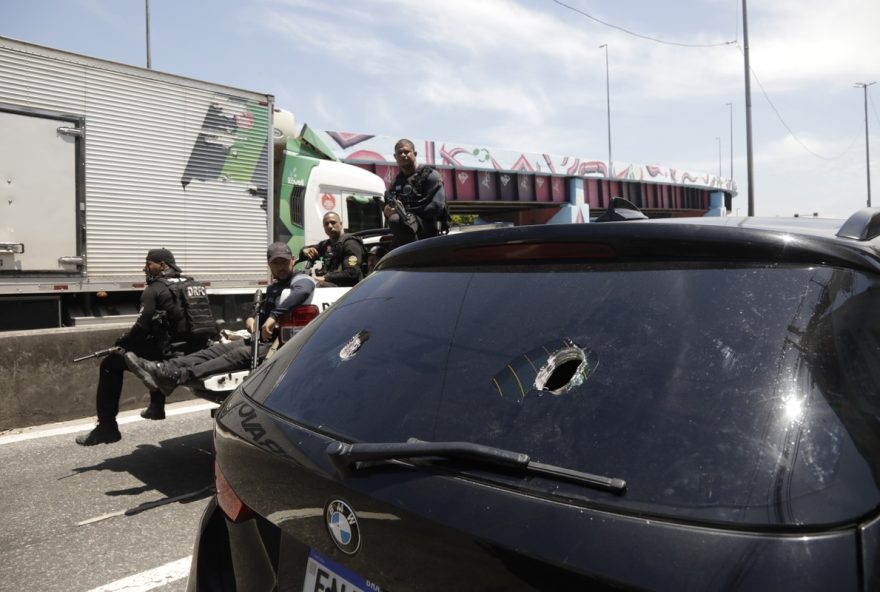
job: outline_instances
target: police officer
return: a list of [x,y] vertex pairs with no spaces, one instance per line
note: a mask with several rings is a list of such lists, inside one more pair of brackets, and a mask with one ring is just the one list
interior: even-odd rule
[[[447,214],[447,204],[441,175],[435,170],[425,165],[417,166],[416,161],[417,154],[412,141],[404,138],[396,142],[394,156],[400,170],[386,194],[384,213],[387,223],[393,234],[395,247],[419,239],[435,236],[440,233],[441,225]],[[395,201],[404,208],[402,213],[395,206]]]
[[[141,295],[139,315],[133,326],[116,341],[117,346],[149,359],[158,360],[182,353],[187,353],[205,345],[205,340],[194,339],[190,341],[171,343],[171,336],[185,334],[185,320],[182,310],[165,282],[179,281],[181,271],[171,251],[162,247],[148,252],[143,270],[145,274],[147,284]],[[112,353],[103,359],[100,366],[96,397],[97,425],[90,433],[76,437],[76,443],[85,446],[114,443],[122,439],[116,421],[126,365],[122,353]],[[142,417],[155,420],[164,419],[164,395],[157,389],[150,391],[150,405],[141,413]]]
[[319,286],[354,286],[363,278],[362,265],[364,258],[364,249],[362,240],[352,235],[343,233],[342,223],[338,214],[334,212],[328,212],[324,216],[322,221],[325,233],[329,237],[315,245],[306,246],[300,251],[299,258],[314,261],[321,259],[323,263],[323,278]]
[[367,273],[368,275],[373,272],[381,257],[385,254],[384,250],[381,246],[377,245],[372,245],[369,249],[366,256],[367,266]]
[[[198,380],[210,375],[244,370],[250,367],[252,358],[252,346],[243,339],[226,343],[219,343],[186,356],[155,362],[130,352],[125,353],[125,361],[129,369],[142,380],[149,389],[161,389],[167,396],[177,386],[193,380]],[[315,287],[315,281],[307,274],[295,272],[293,268],[296,262],[288,245],[283,242],[274,242],[267,248],[267,258],[273,281],[267,288],[266,297],[261,305],[258,318],[251,317],[246,320],[246,327],[251,334],[258,327],[261,339],[258,349],[258,356],[261,360],[266,356],[276,335],[278,319],[297,306],[310,303]],[[290,291],[282,299],[285,289]]]

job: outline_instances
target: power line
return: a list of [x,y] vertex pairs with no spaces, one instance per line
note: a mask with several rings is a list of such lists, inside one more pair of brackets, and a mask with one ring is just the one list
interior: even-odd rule
[[728,45],[736,44],[737,40],[726,41],[721,43],[707,44],[691,44],[664,40],[634,32],[617,25],[604,21],[585,12],[575,7],[569,5],[559,0],[553,0],[556,4],[582,15],[604,26],[615,29],[632,36],[658,43],[675,46],[695,48],[703,48],[720,47]]
[[[605,26],[638,38],[662,44],[693,48],[709,48],[735,45],[742,54],[743,49],[738,40],[738,31],[735,40],[712,44],[691,44],[664,40],[634,32],[620,26],[602,20],[584,11],[558,0],[552,0],[557,4]],[[828,161],[840,159],[851,151],[859,136],[858,132],[853,138],[848,147],[837,156],[830,157],[819,154],[811,149],[797,136],[784,119],[763,86],[754,70],[749,66],[749,71],[757,83],[765,99],[782,125],[793,139],[808,153],[820,159]],[[876,118],[877,116],[876,108],[871,97],[871,104]],[[739,27],[739,10],[737,10],[736,19]]]
[[[781,123],[795,141],[808,153],[820,159],[828,161],[840,159],[851,150],[861,134],[859,133],[856,134],[848,147],[838,155],[833,157],[828,157],[817,153],[809,148],[795,133],[786,122],[767,93],[756,73],[751,67],[750,72],[753,77],[760,88],[762,94]],[[737,44],[741,52],[744,50]]]

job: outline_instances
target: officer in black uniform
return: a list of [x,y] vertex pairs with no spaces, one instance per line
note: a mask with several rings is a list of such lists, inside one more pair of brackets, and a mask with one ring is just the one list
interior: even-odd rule
[[[384,215],[394,237],[393,247],[440,234],[441,226],[447,215],[447,203],[442,178],[436,170],[425,165],[417,166],[415,149],[412,140],[402,139],[396,143],[394,156],[400,170],[386,194],[385,199]],[[395,201],[404,208],[402,212],[395,206]]]
[[352,235],[343,233],[342,223],[338,214],[334,212],[329,212],[324,215],[322,222],[328,238],[315,245],[306,246],[299,252],[299,259],[314,261],[321,259],[323,263],[322,271],[323,277],[319,287],[328,286],[338,286],[347,287],[354,286],[363,278],[362,265],[364,258],[364,248],[362,240]]
[[366,255],[367,269],[367,275],[373,272],[379,261],[385,253],[385,249],[379,245],[374,245],[369,248]]
[[[155,362],[131,352],[125,353],[125,361],[129,370],[141,379],[148,388],[162,390],[167,396],[179,385],[211,375],[249,369],[252,358],[252,345],[243,339],[226,343],[219,343],[186,356]],[[277,321],[294,307],[310,302],[315,288],[315,282],[309,275],[292,270],[296,262],[288,245],[283,242],[274,242],[267,248],[267,259],[274,282],[267,287],[266,296],[261,305],[258,319],[251,317],[246,320],[246,328],[253,335],[256,323],[260,330],[261,341],[258,348],[258,356],[261,361],[267,354],[277,333]],[[290,289],[282,300],[283,291]]]
[[[173,281],[180,278],[180,270],[171,251],[159,247],[148,252],[143,270],[146,276],[146,286],[141,295],[139,316],[133,326],[116,341],[117,346],[149,359],[158,360],[195,350],[205,345],[205,339],[171,343],[171,336],[185,334],[185,319],[181,308],[163,279]],[[85,446],[118,442],[121,438],[116,420],[126,364],[122,353],[112,353],[101,360],[96,398],[97,426],[87,434],[76,437],[76,443]],[[140,414],[147,419],[164,419],[164,396],[157,388],[150,392],[150,406]]]

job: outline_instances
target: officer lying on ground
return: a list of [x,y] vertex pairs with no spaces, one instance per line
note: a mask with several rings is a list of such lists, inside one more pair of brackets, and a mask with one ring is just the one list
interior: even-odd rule
[[[198,350],[206,345],[207,337],[188,334],[186,320],[180,303],[174,295],[170,286],[182,281],[180,269],[177,265],[173,254],[168,249],[153,249],[148,252],[143,270],[146,276],[147,285],[141,294],[139,315],[132,328],[118,339],[115,344],[148,360],[160,360]],[[90,433],[76,437],[76,443],[85,446],[114,443],[122,439],[116,421],[126,364],[121,353],[111,353],[101,361],[96,395],[97,425]],[[165,418],[164,405],[165,396],[158,388],[150,388],[150,404],[140,415],[145,418],[157,420]]]
[[[230,342],[217,344],[189,355],[160,362],[154,362],[130,352],[125,354],[125,362],[129,370],[139,377],[149,389],[157,389],[168,395],[178,386],[193,380],[199,380],[211,375],[232,372],[247,369],[251,366],[252,348],[244,339]],[[295,260],[287,243],[277,242],[269,246],[267,256],[273,282],[267,289],[265,298],[261,306],[258,320],[252,317],[247,319],[246,325],[249,332],[254,333],[254,322],[259,323],[261,338],[258,354],[260,361],[268,354],[275,337],[277,320],[294,307],[310,302],[315,286],[314,280],[306,274],[293,271]],[[290,293],[281,301],[282,292],[289,287]]]

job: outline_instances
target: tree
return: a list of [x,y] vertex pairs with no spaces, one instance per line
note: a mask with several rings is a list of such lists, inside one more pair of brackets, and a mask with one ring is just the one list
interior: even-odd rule
[[451,216],[453,225],[462,226],[467,226],[472,225],[475,223],[477,216],[476,214],[455,214]]

